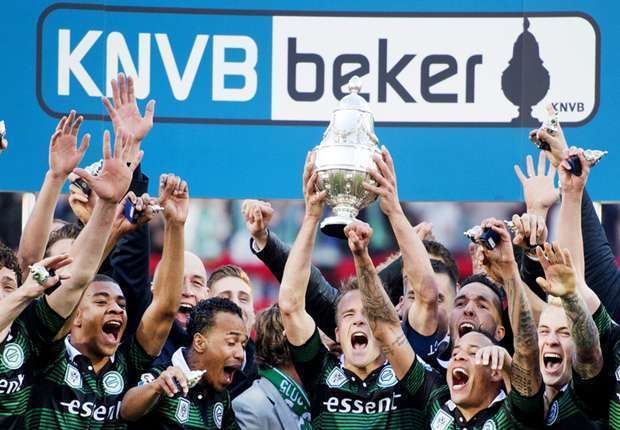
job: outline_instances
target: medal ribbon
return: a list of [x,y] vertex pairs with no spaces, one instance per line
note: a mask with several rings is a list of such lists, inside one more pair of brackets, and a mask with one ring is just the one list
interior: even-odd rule
[[304,430],[312,428],[309,420],[310,416],[310,402],[305,392],[294,380],[284,373],[273,367],[262,366],[259,370],[259,375],[267,379],[278,391],[293,412],[299,417],[300,429]]

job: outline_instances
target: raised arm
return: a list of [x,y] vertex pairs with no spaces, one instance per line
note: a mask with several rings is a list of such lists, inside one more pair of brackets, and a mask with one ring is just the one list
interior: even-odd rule
[[[582,200],[583,192],[590,171],[590,167],[583,157],[583,151],[569,150],[559,167],[562,195],[562,203],[560,209],[557,238],[560,247],[568,249],[573,261],[575,271],[578,278],[577,287],[578,291],[584,299],[591,314],[595,313],[601,303],[598,297],[585,283],[585,264],[581,216]],[[577,155],[582,165],[582,176],[576,176],[571,173],[567,159],[572,155]]]
[[[45,279],[35,280],[34,271],[29,271],[26,281],[15,291],[5,296],[0,302],[0,341],[3,341],[8,333],[8,329],[13,322],[26,308],[32,301],[44,294],[45,290],[54,286],[59,282],[69,280],[69,275],[56,274]],[[55,271],[71,263],[72,259],[68,254],[61,254],[56,256],[50,257],[32,265],[32,269],[43,268],[47,271],[51,270]]]
[[145,415],[157,405],[163,394],[172,399],[179,392],[175,379],[179,384],[183,391],[182,395],[186,396],[188,391],[187,379],[182,369],[175,366],[170,366],[160,374],[160,369],[156,368],[149,371],[150,375],[158,374],[157,378],[151,382],[140,385],[130,389],[123,398],[121,410],[121,415],[124,420],[131,421],[136,421]]
[[[274,212],[269,203],[257,200],[245,200],[242,205],[241,212],[245,219],[247,228],[252,237],[250,245],[252,251],[266,266],[278,281],[282,281],[283,273],[290,251],[290,246],[281,241],[279,237],[272,231],[267,230]],[[316,322],[319,328],[331,338],[335,340],[335,302],[339,293],[337,289],[330,285],[316,266],[311,265],[310,274],[306,291],[306,309],[309,314]]]
[[189,198],[187,183],[175,175],[161,175],[160,180],[160,192],[159,203],[164,209],[164,217],[165,221],[163,253],[159,268],[153,284],[153,298],[151,303],[144,313],[136,333],[136,339],[145,351],[152,356],[158,356],[168,335],[180,303],[183,282],[184,252],[184,227],[188,212]]
[[490,228],[499,235],[499,244],[492,250],[483,250],[488,267],[502,282],[508,298],[508,308],[510,322],[514,337],[514,352],[512,364],[511,377],[512,388],[525,397],[531,397],[538,393],[542,384],[542,378],[539,367],[536,325],[532,313],[525,291],[526,287],[520,277],[519,272],[514,256],[510,236],[502,221],[491,218],[482,222],[481,227]]
[[439,323],[439,299],[438,290],[429,256],[419,236],[407,219],[399,202],[395,169],[392,158],[387,149],[382,147],[381,156],[375,155],[374,160],[379,170],[370,170],[371,175],[378,185],[364,184],[365,189],[380,196],[380,207],[389,220],[398,243],[403,259],[403,269],[415,294],[415,300],[409,309],[408,318],[410,326],[420,334],[426,336],[433,335],[437,330]]
[[305,205],[305,215],[297,237],[291,250],[285,266],[279,293],[279,305],[288,342],[295,346],[300,346],[306,343],[314,333],[316,327],[315,322],[305,309],[305,299],[310,273],[312,251],[314,246],[317,228],[323,209],[326,191],[318,192],[316,187],[317,173],[312,171],[314,162],[314,153],[309,153],[306,160],[303,177],[303,185]]
[[558,167],[550,163],[547,170],[547,154],[540,150],[536,169],[531,155],[526,156],[526,173],[524,174],[518,164],[513,167],[522,186],[524,199],[526,206],[526,213],[520,216],[514,215],[512,219],[517,231],[512,244],[524,250],[519,261],[521,277],[531,291],[528,295],[536,320],[538,319],[541,301],[535,299],[534,295],[545,298],[536,281],[536,277],[545,276],[542,268],[535,257],[535,245],[544,243],[547,238],[546,218],[549,210],[559,201],[559,191],[554,184]]
[[21,237],[17,256],[23,277],[27,276],[28,266],[43,258],[52,223],[55,206],[62,187],[68,176],[81,161],[89,145],[90,134],[84,135],[79,147],[77,147],[77,137],[83,119],[82,115],[76,118],[76,111],[71,111],[68,117],[63,117],[58,124],[55,131],[50,140],[49,151],[49,168],[31,214]]
[[568,319],[572,322],[571,332],[576,348],[576,352],[573,367],[582,379],[591,379],[599,374],[603,366],[603,358],[599,338],[599,334],[591,313],[579,293],[577,287],[579,280],[572,262],[571,255],[567,249],[561,250],[558,242],[552,245],[545,243],[543,252],[541,248],[537,248],[537,254],[545,271],[546,279],[539,278],[538,281],[542,288],[549,294],[560,298]]
[[411,367],[415,359],[415,353],[405,336],[396,310],[389,297],[382,285],[368,252],[368,244],[372,235],[372,230],[369,225],[360,221],[354,221],[345,228],[345,233],[348,239],[348,244],[354,258],[359,288],[362,296],[362,300],[369,324],[375,338],[379,341],[383,353],[391,364],[398,379],[403,379]]
[[94,176],[82,169],[74,169],[75,173],[86,181],[98,198],[91,218],[71,247],[70,254],[74,260],[71,266],[67,268],[72,278],[63,283],[62,286],[49,295],[48,300],[50,307],[60,315],[65,318],[69,316],[79,301],[84,289],[95,274],[100,264],[105,245],[109,236],[116,206],[125,194],[129,185],[133,170],[140,161],[142,156],[142,152],[135,153],[131,147],[136,144],[132,136],[120,130],[116,135],[113,158],[110,142],[110,134],[105,130],[103,141],[103,167],[101,172],[98,176]]

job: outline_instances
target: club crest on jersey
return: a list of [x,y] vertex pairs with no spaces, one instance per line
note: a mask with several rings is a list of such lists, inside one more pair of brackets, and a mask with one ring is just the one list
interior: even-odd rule
[[105,392],[111,395],[118,395],[123,391],[124,387],[124,382],[122,377],[119,372],[114,371],[110,371],[104,375],[103,380],[103,385]]
[[548,412],[546,422],[547,426],[552,426],[550,425],[554,424],[558,417],[559,413],[559,406],[557,401],[554,401],[551,405]]
[[336,367],[330,373],[327,379],[327,385],[331,388],[339,388],[343,386],[347,382],[347,378],[341,369]]
[[213,419],[214,423],[218,429],[220,429],[222,425],[223,414],[224,412],[224,408],[223,403],[219,402],[214,405],[213,412]]
[[181,423],[185,423],[189,420],[190,404],[189,400],[182,398],[178,398],[177,408],[175,414],[176,419]]
[[391,366],[386,366],[379,375],[377,383],[379,386],[385,388],[393,386],[398,382],[393,369]]
[[495,423],[491,418],[484,423],[482,430],[497,430],[497,427]]
[[81,375],[78,369],[72,365],[68,363],[65,375],[64,380],[67,384],[69,386],[73,388],[80,389],[82,386],[82,380]]
[[24,354],[23,350],[19,344],[15,343],[11,343],[6,345],[2,354],[2,361],[3,365],[12,370],[18,369],[23,365],[24,361]]
[[445,430],[449,428],[454,420],[454,418],[446,412],[440,409],[437,413],[433,419],[431,423],[431,430]]
[[150,383],[154,381],[155,379],[154,375],[151,373],[145,373],[141,375],[140,380],[138,384],[138,386],[142,386]]

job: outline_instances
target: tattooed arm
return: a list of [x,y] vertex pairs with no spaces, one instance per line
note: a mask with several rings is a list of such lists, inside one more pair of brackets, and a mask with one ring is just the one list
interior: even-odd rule
[[381,346],[381,350],[391,364],[398,379],[403,379],[411,367],[415,359],[415,354],[404,334],[396,311],[381,283],[368,252],[368,243],[372,235],[372,230],[369,225],[356,220],[347,226],[345,230],[349,246],[353,254],[355,263],[358,283],[364,308],[369,324],[374,336]]
[[514,336],[514,351],[511,375],[512,388],[524,397],[532,397],[540,390],[542,382],[539,366],[537,331],[530,305],[525,294],[526,287],[520,277],[516,264],[513,274],[504,278],[503,282],[508,298],[509,317]]
[[530,304],[525,293],[526,287],[520,277],[519,270],[515,260],[510,237],[502,221],[493,218],[483,221],[481,227],[491,229],[499,234],[499,242],[495,248],[491,250],[484,249],[485,265],[489,274],[493,273],[495,277],[501,280],[508,298],[508,308],[510,322],[514,337],[514,351],[511,375],[512,388],[523,397],[531,397],[538,393],[542,384],[542,378],[539,367],[537,336],[537,330]]
[[579,276],[574,266],[568,249],[561,250],[557,242],[552,245],[544,243],[544,254],[541,248],[537,248],[537,254],[545,273],[546,280],[538,277],[537,281],[547,294],[560,298],[568,319],[572,322],[571,332],[576,348],[576,353],[573,367],[582,379],[591,379],[599,374],[603,366],[603,360],[598,331],[592,316],[578,290]]

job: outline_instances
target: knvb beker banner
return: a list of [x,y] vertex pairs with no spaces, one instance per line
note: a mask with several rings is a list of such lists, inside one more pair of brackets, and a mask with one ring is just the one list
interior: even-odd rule
[[110,80],[120,72],[133,75],[140,106],[156,98],[156,125],[144,144],[146,173],[177,172],[189,181],[193,197],[229,197],[297,198],[301,196],[301,171],[306,152],[318,144],[338,100],[345,95],[349,79],[356,74],[363,80],[362,95],[371,103],[378,139],[390,149],[396,162],[401,199],[414,200],[518,200],[521,192],[511,166],[538,152],[526,135],[546,117],[545,105],[552,103],[558,112],[570,145],[608,150],[610,154],[593,171],[589,188],[596,200],[619,200],[620,188],[615,186],[620,159],[614,133],[619,90],[617,45],[620,29],[613,17],[620,7],[612,2],[578,1],[465,1],[317,2],[187,2],[137,1],[62,3],[39,1],[5,3],[0,31],[1,64],[0,119],[5,119],[10,147],[0,158],[3,173],[0,190],[37,190],[46,167],[49,136],[59,118],[73,107],[88,120],[82,128],[94,135],[84,164],[100,158],[101,131],[111,127],[101,103],[101,96],[111,96]]

